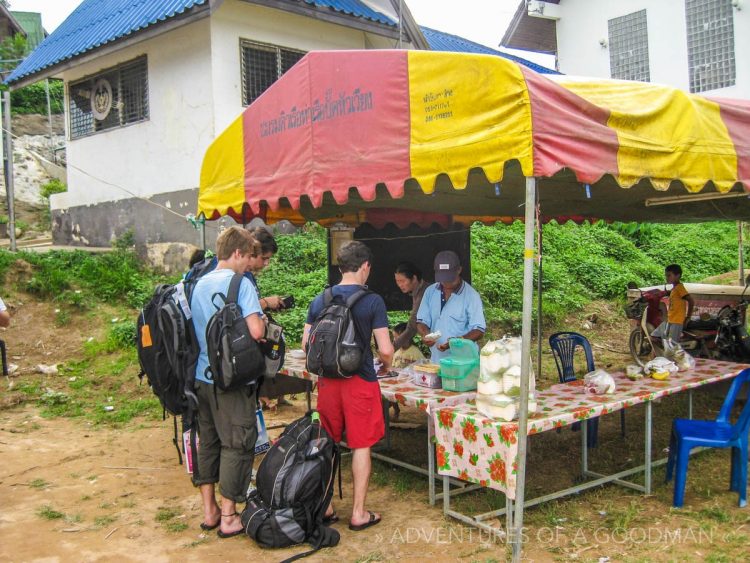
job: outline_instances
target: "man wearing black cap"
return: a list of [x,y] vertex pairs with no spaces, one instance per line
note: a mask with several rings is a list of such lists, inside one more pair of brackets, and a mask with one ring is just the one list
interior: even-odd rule
[[465,338],[476,342],[483,337],[486,327],[481,299],[477,291],[461,278],[462,269],[458,255],[452,251],[440,251],[434,259],[435,283],[426,289],[417,314],[417,329],[425,344],[431,348],[431,358],[434,363],[448,355],[448,339],[453,338]]

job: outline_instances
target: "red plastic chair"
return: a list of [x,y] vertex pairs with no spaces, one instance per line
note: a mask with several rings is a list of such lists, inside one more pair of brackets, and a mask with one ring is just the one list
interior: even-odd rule
[[683,507],[684,494],[690,450],[695,447],[732,448],[730,486],[730,491],[739,492],[739,506],[744,508],[747,504],[748,457],[748,433],[750,426],[750,400],[746,400],[745,404],[736,422],[732,424],[730,418],[731,412],[742,388],[746,385],[750,388],[750,369],[745,369],[734,379],[716,421],[681,419],[675,419],[673,423],[669,455],[666,473],[666,482],[671,481],[676,467],[673,501],[673,507]]

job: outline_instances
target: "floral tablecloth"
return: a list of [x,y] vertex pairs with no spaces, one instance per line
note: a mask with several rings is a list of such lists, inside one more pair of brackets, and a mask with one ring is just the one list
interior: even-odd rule
[[[518,457],[518,424],[514,422],[504,423],[487,418],[476,410],[472,400],[462,405],[442,406],[434,411],[437,465],[440,474],[447,475],[502,491],[511,499],[515,498]],[[697,359],[695,369],[679,373],[664,381],[647,378],[631,382],[623,373],[612,373],[616,383],[616,393],[608,395],[590,395],[584,393],[582,380],[556,385],[537,393],[537,412],[529,416],[528,427],[529,435],[564,426],[683,391],[734,377],[749,365],[711,360]]]
[[[415,407],[429,413],[436,407],[460,405],[474,399],[476,394],[474,391],[461,393],[423,387],[415,385],[411,382],[411,377],[405,373],[396,376],[379,379],[382,396],[386,399],[397,403],[403,406]],[[283,369],[278,374],[309,380],[316,383],[318,376],[305,370],[305,360],[286,355]]]

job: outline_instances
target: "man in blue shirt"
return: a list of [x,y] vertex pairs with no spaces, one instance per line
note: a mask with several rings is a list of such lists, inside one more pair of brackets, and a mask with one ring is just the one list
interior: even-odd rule
[[[452,251],[442,251],[436,255],[434,262],[435,278],[436,283],[426,289],[417,314],[417,329],[425,344],[431,348],[431,360],[436,362],[449,355],[449,346],[448,342],[450,338],[463,338],[476,342],[482,338],[486,330],[486,326],[481,299],[477,291],[461,278],[462,269],[458,255]],[[432,337],[438,332],[439,336]]]
[[[244,530],[235,504],[245,500],[251,477],[254,458],[254,448],[257,437],[255,387],[251,386],[227,391],[215,390],[208,369],[209,363],[207,354],[206,329],[209,320],[223,304],[220,294],[227,295],[231,279],[235,273],[243,274],[249,267],[252,256],[260,253],[258,244],[249,232],[239,227],[231,227],[220,234],[216,244],[218,262],[216,269],[203,276],[196,284],[191,301],[192,320],[200,348],[195,377],[195,387],[199,402],[198,417],[200,446],[198,456],[199,478],[193,481],[200,489],[204,512],[203,530],[211,530],[219,526],[218,535],[223,538],[242,534]],[[240,286],[238,302],[252,337],[258,341],[265,335],[265,322],[256,291],[249,280],[243,279]],[[217,504],[215,493],[215,483],[220,484],[221,505]]]
[[[351,309],[352,318],[356,328],[355,340],[363,352],[358,374],[347,378],[319,378],[317,407],[324,427],[336,442],[341,442],[344,429],[347,436],[347,444],[352,450],[353,499],[349,530],[360,531],[380,522],[381,515],[365,509],[365,504],[371,468],[370,448],[383,437],[385,431],[380,389],[373,363],[373,356],[370,344],[373,334],[377,343],[380,359],[386,369],[390,367],[394,351],[390,338],[385,303],[379,295],[371,293],[360,298]],[[342,245],[337,254],[339,268],[342,274],[342,281],[332,289],[333,296],[345,299],[364,288],[370,273],[372,258],[371,250],[361,242],[353,241]],[[311,302],[303,335],[302,346],[305,350],[311,328],[324,307],[324,295],[320,294]],[[329,523],[337,520],[333,507],[329,506],[324,517]]]

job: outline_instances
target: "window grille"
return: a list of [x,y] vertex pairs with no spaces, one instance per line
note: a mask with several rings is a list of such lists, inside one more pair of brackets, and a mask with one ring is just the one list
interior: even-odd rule
[[612,78],[642,81],[646,82],[650,81],[650,75],[648,41],[648,31],[646,9],[626,15],[608,21],[608,38],[610,58],[610,73]]
[[[71,140],[104,131],[149,119],[147,61],[145,56],[103,71],[68,85],[69,103],[69,125]],[[95,104],[95,98],[100,95],[104,96],[100,104]]]
[[293,50],[270,45],[241,40],[241,64],[243,105],[249,105],[306,54],[304,51]]
[[734,85],[736,77],[733,15],[732,0],[685,0],[689,77],[690,91],[695,93],[713,90]]

